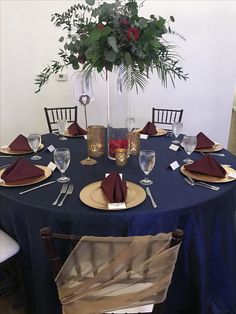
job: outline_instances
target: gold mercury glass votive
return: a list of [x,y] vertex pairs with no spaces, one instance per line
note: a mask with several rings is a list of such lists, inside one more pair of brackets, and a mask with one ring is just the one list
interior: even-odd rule
[[136,132],[128,132],[128,154],[131,155],[135,156],[139,154],[140,150],[140,133]]
[[123,148],[117,148],[115,151],[115,157],[116,165],[119,166],[125,166],[127,163],[127,149]]
[[90,125],[92,126],[88,126],[87,132],[87,141],[88,153],[89,157],[100,157],[104,154],[105,150],[105,130],[104,126],[98,125]]

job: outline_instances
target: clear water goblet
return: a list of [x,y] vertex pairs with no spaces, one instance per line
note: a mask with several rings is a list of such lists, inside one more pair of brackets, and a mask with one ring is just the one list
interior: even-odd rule
[[57,167],[60,171],[61,173],[61,177],[56,180],[59,182],[64,183],[70,181],[70,178],[65,176],[65,172],[68,167],[70,163],[70,152],[68,148],[59,148],[54,150],[54,161]]
[[182,146],[184,147],[185,151],[186,152],[188,156],[187,158],[183,160],[184,163],[189,164],[193,162],[190,158],[191,153],[195,150],[197,143],[197,137],[195,136],[189,136],[185,135],[183,138]]
[[40,160],[42,157],[37,154],[37,152],[41,144],[41,135],[39,134],[29,134],[27,138],[28,142],[28,143],[30,147],[33,151],[34,152],[34,156],[31,157],[32,160]]
[[183,123],[179,122],[173,122],[172,127],[172,132],[174,136],[174,140],[172,140],[172,143],[175,144],[179,145],[180,144],[180,140],[179,142],[178,137],[181,133],[181,131],[183,127]]
[[65,134],[65,133],[67,126],[67,120],[65,119],[59,119],[57,122],[58,129],[59,133],[59,135],[62,135],[59,138],[59,140],[66,140],[68,139],[64,136]]
[[151,150],[141,150],[139,154],[139,164],[141,169],[144,173],[145,174],[145,178],[139,181],[143,185],[150,185],[154,182],[148,178],[148,176],[153,169],[153,168],[155,164],[155,151]]

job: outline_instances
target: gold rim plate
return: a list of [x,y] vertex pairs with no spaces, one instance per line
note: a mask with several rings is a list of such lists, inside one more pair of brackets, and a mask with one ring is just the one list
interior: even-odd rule
[[[20,155],[31,154],[33,153],[32,149],[31,151],[19,151],[13,150],[8,147],[0,147],[0,153],[6,154],[9,155]],[[44,148],[44,144],[42,142],[38,150],[38,151],[42,150]]]
[[196,180],[201,181],[212,183],[223,183],[230,182],[235,180],[235,178],[227,177],[227,173],[228,174],[231,172],[236,173],[236,170],[230,167],[221,165],[226,171],[226,177],[222,178],[212,176],[195,172],[191,172],[186,170],[184,166],[186,165],[183,165],[180,169],[181,172],[186,176]]
[[[38,183],[47,179],[47,178],[51,176],[52,172],[50,168],[40,165],[35,165],[39,168],[43,170],[44,170],[44,175],[40,176],[41,177],[32,178],[21,180],[10,182],[5,182],[7,183],[0,182],[0,186],[7,187],[16,187],[25,186]],[[5,169],[1,169],[0,172],[0,178],[2,174]]]
[[[104,210],[111,210],[107,208],[109,202],[107,198],[103,192],[101,188],[101,182],[103,181],[99,181],[92,183],[83,188],[80,192],[80,198],[83,203],[93,208]],[[126,181],[127,185],[127,194],[126,205],[127,209],[130,208],[134,207],[140,204],[145,200],[146,196],[145,190],[141,187],[138,185],[128,181]]]
[[74,135],[70,134],[68,130],[66,130],[64,136],[68,138],[73,138],[84,137],[84,135]]
[[[167,131],[163,129],[159,128],[156,129],[158,130],[156,134],[152,135],[147,135],[152,137],[155,136],[153,137],[163,136],[167,134]],[[141,128],[133,130],[133,132],[135,132],[139,133],[142,129]]]
[[196,150],[194,151],[206,153],[211,152],[217,152],[223,149],[223,146],[220,144],[214,144],[213,146],[209,148],[205,148]]

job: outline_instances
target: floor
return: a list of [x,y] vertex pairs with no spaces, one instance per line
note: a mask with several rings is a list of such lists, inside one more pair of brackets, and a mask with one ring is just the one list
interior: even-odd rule
[[[8,295],[4,297],[0,297],[0,313],[3,314],[25,314],[25,312],[23,308],[13,309],[11,305],[12,303],[12,295]],[[232,111],[231,125],[230,132],[228,147],[228,150],[235,155],[236,155],[236,111]]]

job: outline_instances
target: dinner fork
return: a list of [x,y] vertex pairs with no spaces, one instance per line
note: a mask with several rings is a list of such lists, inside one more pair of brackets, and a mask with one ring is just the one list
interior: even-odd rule
[[194,181],[192,178],[188,177],[189,178],[184,178],[185,181],[192,186],[196,186],[194,185],[200,186],[213,190],[217,191],[221,188],[219,187],[205,183],[206,182],[197,181],[199,182]]
[[64,201],[68,195],[72,194],[73,193],[74,185],[72,184],[70,184],[66,193],[61,201],[57,206],[62,206],[64,202]]
[[63,184],[60,192],[59,193],[59,194],[56,199],[52,204],[53,205],[57,205],[58,202],[62,194],[65,194],[67,190],[68,186],[68,184]]

